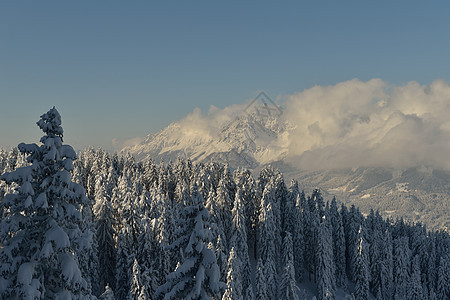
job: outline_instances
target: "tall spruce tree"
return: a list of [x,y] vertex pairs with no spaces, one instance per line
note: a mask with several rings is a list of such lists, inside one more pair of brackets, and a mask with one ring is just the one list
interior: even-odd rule
[[244,297],[242,283],[242,277],[241,273],[242,267],[241,261],[235,250],[234,245],[231,249],[230,256],[228,261],[227,282],[227,287],[223,296],[221,300],[240,300],[245,299]]
[[294,254],[294,262],[295,276],[297,281],[302,281],[303,278],[304,262],[305,245],[304,240],[304,228],[303,207],[302,203],[304,203],[304,193],[301,194],[294,192],[294,194],[297,194],[296,199],[296,203],[293,216],[294,220],[293,244]]
[[381,295],[383,299],[392,299],[393,295],[393,250],[392,237],[390,231],[386,230],[383,235],[382,240],[383,247],[382,248],[380,267],[380,285]]
[[356,300],[367,300],[369,297],[369,284],[370,274],[369,269],[368,246],[364,236],[363,228],[361,225],[357,234],[357,244],[355,248],[355,254],[352,256],[355,257],[355,264],[354,262],[355,274],[352,276],[355,280],[355,290],[354,295]]
[[0,253],[1,266],[0,271],[0,294],[2,299],[41,299],[45,298],[64,299],[90,299],[91,295],[88,283],[82,276],[78,260],[78,252],[92,249],[91,240],[84,239],[83,229],[88,230],[83,222],[82,205],[90,205],[83,188],[71,180],[70,172],[73,168],[73,160],[77,158],[72,146],[63,145],[63,130],[61,126],[61,116],[54,107],[44,114],[36,124],[46,133],[40,140],[41,145],[20,143],[18,147],[20,152],[28,155],[27,160],[30,165],[22,167],[2,175],[1,179],[9,184],[16,183],[16,191],[5,196],[2,205],[8,212],[2,221],[0,228],[0,242],[3,246]]
[[336,284],[335,271],[335,266],[333,254],[333,247],[332,234],[329,222],[324,215],[319,225],[319,229],[318,240],[316,265],[317,271],[316,271],[318,279],[317,283],[318,289],[318,299],[321,300],[330,299],[334,299],[335,295]]
[[175,233],[177,239],[170,245],[170,249],[175,250],[181,249],[183,255],[177,268],[166,277],[166,283],[161,286],[157,289],[157,295],[163,296],[165,300],[172,299],[212,299],[220,296],[227,284],[219,281],[220,272],[215,255],[213,250],[209,249],[207,246],[212,237],[211,233],[208,228],[208,224],[209,214],[204,205],[204,201],[196,186],[194,186],[191,198],[181,213],[181,218],[179,221],[179,228]]
[[411,300],[416,300],[425,299],[424,295],[421,281],[420,264],[419,256],[417,254],[413,259],[411,269],[411,274],[408,292],[407,294],[407,298]]
[[394,241],[394,280],[395,290],[394,299],[406,299],[409,280],[410,274],[410,267],[411,255],[408,243],[408,237],[401,237]]
[[333,253],[335,264],[336,286],[341,287],[346,287],[347,281],[346,271],[345,242],[345,237],[343,224],[341,215],[338,211],[337,206],[336,199],[334,196],[330,205],[330,211],[329,213],[330,217],[330,221],[332,229]]
[[448,253],[447,253],[441,257],[438,269],[437,280],[437,298],[441,300],[442,299],[450,299],[450,254]]
[[241,284],[244,291],[251,291],[251,274],[250,261],[248,252],[248,248],[246,226],[244,210],[244,206],[242,202],[242,194],[240,188],[237,188],[234,204],[232,211],[231,241],[231,245],[235,247],[235,251],[240,260],[241,264]]
[[96,216],[96,230],[98,242],[99,279],[99,284],[102,294],[104,287],[109,286],[113,291],[115,290],[116,266],[116,254],[114,224],[114,213],[110,202],[107,200],[105,188],[102,184],[96,191],[96,203],[94,207],[94,212]]
[[266,300],[271,299],[268,297],[267,290],[267,286],[266,277],[264,271],[264,265],[261,258],[259,258],[257,263],[256,272],[256,299],[261,300]]
[[283,259],[284,267],[282,271],[282,276],[280,286],[280,299],[285,300],[298,300],[298,292],[299,290],[296,284],[294,265],[293,245],[291,233],[287,232],[284,239],[283,244]]

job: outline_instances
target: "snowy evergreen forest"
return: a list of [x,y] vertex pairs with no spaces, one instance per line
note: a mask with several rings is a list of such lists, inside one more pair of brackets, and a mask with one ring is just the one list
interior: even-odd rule
[[267,167],[256,175],[245,169],[232,170],[226,165],[215,163],[201,164],[182,159],[158,164],[150,160],[136,162],[131,156],[122,156],[91,148],[76,154],[71,146],[63,144],[63,133],[60,114],[53,108],[41,117],[38,126],[45,132],[39,144],[22,144],[10,151],[0,150],[1,198],[0,257],[0,299],[303,299],[307,298],[305,287],[313,287],[316,299],[335,299],[339,290],[345,292],[350,299],[450,299],[450,237],[447,231],[429,231],[424,225],[407,223],[400,219],[383,219],[377,211],[363,217],[356,206],[339,205],[335,199],[324,199],[318,189],[308,196],[302,191],[301,182],[285,182],[281,172]]

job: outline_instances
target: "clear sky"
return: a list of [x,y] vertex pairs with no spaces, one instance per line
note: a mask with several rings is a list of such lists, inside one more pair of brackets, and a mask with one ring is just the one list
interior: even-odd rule
[[378,77],[389,83],[402,85],[411,80],[427,85],[436,79],[450,81],[450,1],[199,1],[43,1],[0,1],[0,147],[8,148],[22,142],[37,142],[42,134],[34,123],[54,104],[61,114],[67,142],[79,150],[91,145],[112,149],[112,139],[124,140],[153,133],[183,117],[197,107],[206,112],[210,105],[222,107],[247,101],[262,89],[275,99],[318,85],[331,85],[355,78],[365,81]]

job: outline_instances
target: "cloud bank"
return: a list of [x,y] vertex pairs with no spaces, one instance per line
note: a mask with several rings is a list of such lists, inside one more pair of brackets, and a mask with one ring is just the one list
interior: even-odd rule
[[330,86],[317,86],[288,97],[286,104],[286,120],[295,127],[290,133],[288,157],[288,161],[306,169],[321,169],[343,167],[376,166],[390,166],[400,168],[422,166],[450,169],[450,88],[447,83],[437,80],[429,85],[421,85],[414,81],[402,86],[394,86],[376,78],[366,82],[355,79]]
[[[365,166],[376,166],[402,168],[423,166],[450,170],[450,85],[438,79],[429,85],[422,85],[416,82],[410,82],[404,85],[393,85],[379,79],[373,79],[366,82],[355,79],[330,86],[316,86],[298,93],[281,98],[284,111],[282,117],[289,125],[286,131],[267,145],[267,149],[275,149],[284,156],[285,161],[303,169],[351,168]],[[246,104],[228,106],[222,109],[212,106],[205,115],[197,108],[179,123],[184,136],[198,136],[202,143],[217,138],[223,128],[245,109]]]

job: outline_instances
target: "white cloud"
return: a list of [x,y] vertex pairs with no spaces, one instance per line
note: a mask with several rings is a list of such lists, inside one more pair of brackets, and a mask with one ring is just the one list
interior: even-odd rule
[[450,86],[439,79],[430,85],[421,85],[413,81],[403,86],[392,86],[381,80],[375,79],[365,82],[356,79],[325,87],[317,86],[289,97],[286,103],[286,119],[296,127],[290,135],[288,160],[304,168],[354,167],[359,166],[385,166],[406,167],[422,165],[449,169],[448,154],[450,150]]
[[[421,85],[415,81],[399,86],[393,85],[376,78],[365,82],[355,79],[330,86],[316,86],[285,98],[283,118],[289,123],[289,130],[267,145],[267,149],[276,149],[275,153],[285,153],[287,161],[303,169],[319,169],[343,167],[375,166],[412,167],[419,166],[450,169],[450,160],[447,156],[450,152],[450,85],[438,79],[429,85]],[[222,109],[212,106],[206,114],[197,109],[180,121],[180,136],[198,139],[200,143],[216,138],[225,125],[233,121],[236,116],[243,113],[246,104],[228,106]],[[112,141],[117,145],[125,145],[136,144],[140,137],[125,141]]]

